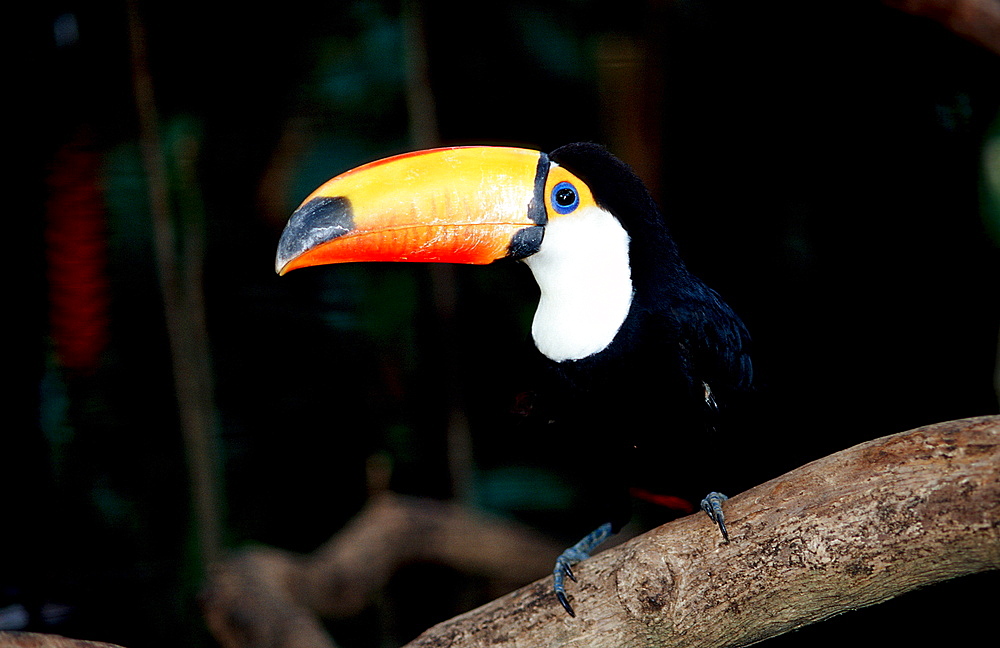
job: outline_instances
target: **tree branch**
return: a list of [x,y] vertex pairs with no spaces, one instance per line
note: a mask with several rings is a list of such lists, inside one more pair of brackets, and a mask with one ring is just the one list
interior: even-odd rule
[[943,423],[867,442],[806,465],[727,501],[731,542],[725,545],[708,517],[697,514],[678,520],[586,561],[576,570],[580,585],[573,591],[578,618],[570,619],[553,603],[548,578],[431,629],[407,646],[507,646],[521,644],[530,633],[532,645],[643,646],[743,646],[851,610],[878,603],[922,586],[1000,566],[1000,416]]
[[[881,602],[916,588],[963,575],[1000,568],[1000,416],[938,424],[868,442],[810,463],[727,501],[731,543],[723,543],[716,527],[701,513],[673,522],[579,564],[571,594],[577,617],[571,619],[553,599],[551,578],[542,579],[477,609],[433,627],[407,646],[466,646],[563,645],[585,642],[589,646],[743,646],[851,610]],[[510,534],[504,525],[448,505],[383,496],[318,552],[301,559],[273,550],[248,551],[217,567],[204,602],[209,625],[223,646],[332,646],[314,614],[339,616],[355,613],[403,562],[437,560],[471,573],[524,577],[549,568],[559,550],[523,531]]]

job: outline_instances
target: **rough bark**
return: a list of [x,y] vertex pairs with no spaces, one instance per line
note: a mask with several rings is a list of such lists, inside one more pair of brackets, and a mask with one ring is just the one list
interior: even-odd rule
[[[724,543],[716,527],[700,512],[671,523],[580,563],[570,593],[578,617],[570,619],[552,597],[550,576],[430,629],[407,646],[518,646],[522,645],[653,646],[742,646],[953,577],[1000,568],[1000,416],[943,423],[867,442],[806,465],[733,498],[726,504],[731,542]],[[541,565],[521,564],[527,544],[482,530],[496,524],[453,507],[384,497],[314,555],[297,559],[271,549],[247,552],[217,567],[205,601],[208,621],[222,646],[332,646],[314,614],[343,615],[359,609],[399,564],[417,559],[440,561],[474,573],[496,573],[497,564],[523,575],[535,569],[547,569],[559,549],[528,551]]]

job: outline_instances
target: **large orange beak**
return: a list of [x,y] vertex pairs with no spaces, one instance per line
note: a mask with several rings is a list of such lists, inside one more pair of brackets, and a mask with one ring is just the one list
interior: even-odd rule
[[325,264],[365,261],[396,261],[486,264],[501,258],[523,258],[538,250],[547,220],[543,197],[549,164],[547,155],[538,151],[501,147],[462,147],[419,151],[372,162],[333,178],[310,195],[291,217],[281,237],[276,258],[276,270],[280,275],[297,268]]

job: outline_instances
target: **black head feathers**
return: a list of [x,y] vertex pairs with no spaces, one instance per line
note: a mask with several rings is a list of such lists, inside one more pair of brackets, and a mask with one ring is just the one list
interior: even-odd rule
[[633,270],[642,268],[639,277],[646,273],[657,281],[663,281],[662,272],[683,273],[683,265],[660,209],[642,181],[627,164],[616,157],[601,145],[583,142],[564,145],[549,154],[550,159],[573,173],[588,185],[598,205],[616,216],[630,235]]

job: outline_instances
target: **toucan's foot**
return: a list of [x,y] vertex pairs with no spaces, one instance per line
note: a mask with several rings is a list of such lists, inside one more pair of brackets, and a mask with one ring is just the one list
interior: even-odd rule
[[729,543],[729,538],[725,522],[725,516],[721,504],[729,498],[725,495],[717,492],[711,492],[702,500],[700,505],[702,510],[717,524],[724,538],[725,542]]
[[558,600],[569,615],[575,617],[575,612],[567,599],[565,588],[565,580],[567,576],[575,582],[576,578],[570,567],[590,557],[592,551],[612,534],[612,523],[605,523],[586,536],[574,545],[566,550],[558,557],[553,571],[554,581],[554,589]]

